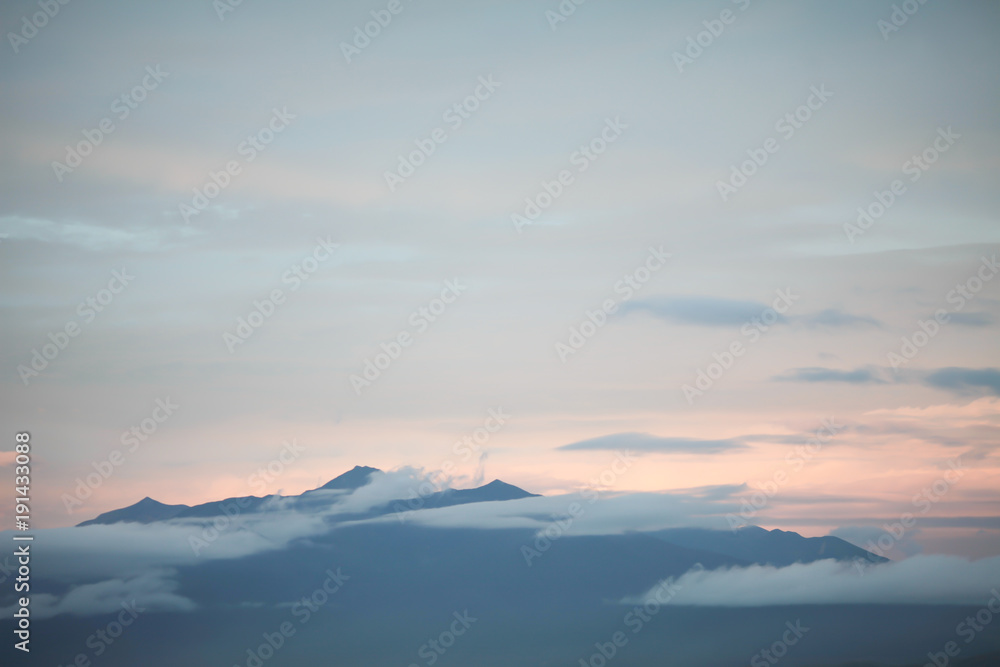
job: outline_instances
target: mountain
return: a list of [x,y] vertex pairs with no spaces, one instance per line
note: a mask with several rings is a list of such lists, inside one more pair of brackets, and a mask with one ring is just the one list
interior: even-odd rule
[[530,497],[538,497],[540,494],[534,494],[496,479],[486,485],[472,489],[453,491],[452,497],[456,500],[455,504],[474,502],[505,501]]
[[277,497],[271,495],[261,497],[251,496],[228,498],[221,501],[214,501],[190,507],[179,512],[174,518],[200,518],[217,516],[225,514],[227,509],[231,512],[233,508],[239,508],[240,513],[249,513],[261,511],[270,500]]
[[[792,623],[809,629],[804,641],[792,645],[782,665],[832,665],[861,660],[874,664],[909,664],[955,640],[955,624],[979,609],[948,605],[818,604],[753,607],[706,607],[670,603],[669,584],[699,565],[707,570],[878,557],[835,537],[807,538],[793,532],[750,527],[735,531],[689,528],[587,535],[567,519],[540,530],[531,517],[545,522],[545,500],[498,508],[481,506],[484,517],[508,515],[510,522],[455,525],[419,521],[420,510],[467,504],[461,518],[475,513],[477,503],[513,502],[536,495],[498,479],[474,489],[447,489],[418,498],[405,498],[355,513],[326,511],[382,473],[375,468],[358,466],[301,495],[232,498],[194,506],[162,504],[150,499],[80,524],[142,522],[151,525],[112,540],[95,531],[71,531],[71,540],[50,552],[31,589],[58,598],[66,611],[50,618],[38,615],[39,663],[64,664],[75,646],[87,646],[96,628],[112,622],[121,614],[118,598],[150,608],[122,642],[109,649],[100,662],[108,667],[133,667],[136,663],[134,646],[143,646],[143,667],[172,667],[178,664],[271,665],[262,658],[281,649],[280,663],[305,667],[365,667],[391,664],[562,667],[589,665],[712,667],[766,663],[753,658],[777,645]],[[201,520],[167,523],[168,518],[213,517],[240,503],[254,517],[248,522]],[[976,636],[976,653],[1000,648],[1000,623]],[[0,609],[13,604],[13,591],[0,592]],[[0,631],[12,631],[10,617],[0,620]],[[305,538],[295,536],[303,523],[311,526]],[[639,599],[654,590],[657,602]],[[90,608],[103,615],[71,613]],[[996,663],[969,661],[969,667]],[[283,638],[274,630],[290,628]]]
[[384,513],[398,510],[401,502],[403,508],[416,509],[423,509],[438,508],[471,503],[514,500],[531,497],[539,497],[539,494],[533,494],[517,487],[498,480],[494,480],[488,484],[477,488],[460,490],[448,489],[434,493],[415,501],[406,500],[389,502],[384,508]]
[[[750,664],[750,657],[780,640],[789,623],[800,622],[811,630],[780,665],[831,665],[859,659],[905,665],[953,640],[955,624],[977,609],[896,605],[816,605],[748,608],[713,608],[622,603],[700,565],[708,569],[747,566],[751,561],[716,552],[680,546],[648,533],[597,535],[553,533],[543,539],[534,528],[448,528],[393,521],[345,521],[309,538],[233,558],[204,558],[225,547],[210,544],[201,558],[177,568],[170,577],[177,593],[192,600],[189,611],[145,614],[130,632],[152,658],[143,657],[143,667],[171,667],[178,664],[209,664],[202,656],[210,656],[215,664],[271,665],[250,654],[287,622],[297,631],[283,644],[280,663],[306,667],[432,664],[427,656],[439,655],[428,641],[459,639],[437,665],[569,667],[604,664],[588,657],[613,650],[612,637],[628,637],[620,660],[605,664],[642,667],[669,664],[681,667],[724,667]],[[82,647],[94,632],[95,618],[66,615],[38,622],[53,640],[39,645],[47,664],[65,664],[65,645]],[[715,535],[716,543],[793,543],[808,540],[793,533],[751,530],[733,538],[728,531]],[[108,667],[133,667],[135,653],[116,644],[100,662]],[[474,491],[479,498],[517,492],[493,482]],[[467,635],[448,635],[458,618],[475,618]],[[977,651],[996,648],[988,633],[977,636]],[[79,554],[60,550],[51,558],[74,563]],[[65,590],[40,578],[39,585]],[[114,614],[99,619],[101,624],[115,620]],[[191,642],[176,642],[178,636],[196,638]],[[127,553],[114,555],[127,563]]]
[[[383,474],[382,470],[366,466],[356,466],[321,486],[298,495],[281,497],[272,495],[262,497],[250,496],[228,498],[192,506],[182,505],[165,505],[149,498],[129,507],[104,513],[94,519],[79,523],[78,528],[89,525],[128,522],[146,523],[177,518],[204,518],[232,514],[234,510],[241,514],[250,514],[265,511],[280,501],[282,508],[309,512],[321,510],[337,503],[344,494],[335,492],[354,491],[370,483],[374,475]],[[397,499],[363,513],[349,515],[351,519],[371,518],[404,509],[418,509],[437,508],[471,503],[512,500],[538,496],[499,480],[495,480],[483,486],[471,489],[446,489],[420,498],[412,505],[409,499]]]
[[188,505],[168,505],[146,497],[140,501],[130,506],[100,514],[97,518],[79,523],[78,527],[97,524],[108,524],[124,522],[149,523],[166,520],[176,517],[182,512],[190,509]]
[[[258,512],[267,508],[270,501],[277,500],[276,496],[268,495],[263,497],[249,496],[228,498],[192,506],[184,505],[166,505],[148,497],[132,506],[104,513],[93,519],[80,523],[77,527],[99,524],[112,524],[122,522],[147,523],[175,518],[202,518],[222,515],[236,507],[241,514]],[[315,509],[332,504],[335,499],[316,492],[338,490],[353,491],[369,483],[373,474],[382,474],[381,469],[365,466],[355,466],[354,468],[336,477],[320,487],[286,499],[298,500],[302,509]],[[322,499],[309,498],[310,494],[322,495]]]
[[383,472],[376,468],[365,466],[356,466],[352,469],[342,474],[323,485],[318,489],[329,490],[355,490],[369,483],[372,475],[377,473],[381,474]]
[[676,528],[657,531],[650,534],[669,543],[688,548],[703,550],[725,555],[752,563],[781,567],[797,563],[805,563],[826,559],[849,561],[861,558],[873,563],[888,562],[888,559],[873,554],[842,539],[831,536],[807,538],[793,532],[776,529],[769,531],[756,526],[747,526],[735,531],[722,531],[694,528]]
[[[770,531],[753,525],[734,531],[724,531],[694,528],[674,528],[645,533],[643,539],[654,539],[682,549],[691,554],[700,554],[703,562],[713,562],[719,565],[770,565],[778,567],[827,559],[850,561],[861,558],[873,562],[884,562],[888,560],[833,536],[807,538],[793,532],[775,529]],[[354,491],[370,483],[374,475],[383,474],[381,470],[366,466],[356,466],[321,486],[297,496],[248,496],[214,501],[193,506],[162,504],[148,497],[129,507],[105,513],[78,526],[127,522],[149,523],[177,518],[206,518],[236,513],[251,514],[266,511],[274,506],[309,513],[323,510],[336,504],[346,492]],[[398,512],[448,507],[472,503],[509,501],[539,496],[496,479],[485,485],[470,489],[447,489],[417,498],[396,499],[363,512],[340,515],[339,521],[363,520]],[[610,543],[608,537],[597,540],[602,544]]]
[[[834,536],[807,538],[793,532],[748,526],[735,531],[723,531],[695,528],[674,528],[645,533],[645,539],[655,539],[696,554],[711,555],[710,560],[718,564],[739,565],[754,564],[780,566],[826,559],[849,561],[861,558],[873,563],[887,560]],[[249,496],[213,501],[193,506],[164,504],[147,497],[132,506],[107,512],[77,526],[126,522],[149,523],[174,519],[214,517],[232,513],[250,514],[266,511],[274,506],[309,513],[323,510],[336,504],[346,492],[354,491],[371,482],[374,475],[383,474],[381,470],[366,466],[356,466],[321,486],[296,496]],[[509,501],[539,496],[496,479],[485,485],[470,489],[447,489],[417,498],[400,498],[362,512],[341,515],[340,520],[364,520],[397,512],[448,507],[472,503]],[[605,537],[600,543],[609,543]]]

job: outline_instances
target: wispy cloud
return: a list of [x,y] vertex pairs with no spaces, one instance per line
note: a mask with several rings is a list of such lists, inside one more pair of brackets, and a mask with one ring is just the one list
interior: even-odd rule
[[740,439],[704,439],[669,437],[660,437],[645,433],[628,432],[607,435],[563,445],[557,449],[574,451],[583,450],[607,450],[614,451],[624,449],[647,452],[713,454],[746,447]]
[[794,368],[772,379],[780,381],[789,381],[815,383],[822,383],[835,382],[857,384],[883,384],[887,383],[879,369],[875,367],[866,367],[848,371],[819,367]]
[[[588,493],[574,493],[555,496],[539,496],[502,502],[473,503],[416,511],[409,520],[415,524],[443,528],[472,528],[488,530],[526,528],[542,531],[551,525],[556,517],[564,516],[573,503],[580,505],[584,511],[575,517],[570,527],[564,528],[568,535],[607,535],[638,531],[647,531],[675,527],[698,527],[717,530],[729,529],[725,514],[740,510],[735,497],[709,498],[686,492],[616,494],[610,491],[602,491],[598,503],[592,490]],[[393,515],[364,520],[369,523],[397,522]]]
[[772,380],[813,383],[886,384],[892,383],[905,384],[922,384],[932,387],[951,391],[959,395],[973,395],[985,392],[1000,395],[1000,369],[992,368],[977,369],[958,367],[947,367],[934,370],[905,370],[894,377],[887,369],[875,366],[867,366],[849,370],[842,370],[823,367],[812,367],[794,368],[772,378]]
[[54,220],[16,216],[0,216],[0,226],[7,238],[16,241],[30,241],[71,245],[84,250],[101,252],[121,250],[161,252],[172,248],[188,239],[206,235],[206,231],[192,227],[162,227],[144,226],[116,227],[77,220]]
[[[915,556],[903,561],[866,567],[862,577],[851,563],[827,560],[784,567],[757,566],[687,573],[677,580],[678,592],[670,604],[688,606],[750,607],[811,604],[981,604],[991,597],[990,588],[1000,577],[1000,556],[971,562],[957,556]],[[627,604],[642,603],[655,589],[645,596],[623,601]]]
[[[47,618],[64,614],[84,617],[121,612],[124,606],[126,610],[133,609],[135,613],[150,611],[161,612],[194,610],[197,606],[193,601],[176,593],[179,584],[173,579],[176,573],[171,570],[153,570],[131,578],[116,578],[74,586],[62,596],[45,593],[33,595],[31,611],[34,618]],[[17,607],[13,605],[0,611],[5,616],[10,616]]]
[[638,311],[648,312],[655,317],[672,323],[707,326],[738,326],[761,314],[768,306],[759,302],[726,299],[702,296],[660,296],[636,301],[626,305],[623,309],[623,313]]
[[996,322],[991,314],[984,312],[958,312],[949,314],[948,322],[954,324],[973,327],[986,327]]
[[809,327],[826,327],[835,328],[858,327],[881,327],[881,322],[875,318],[850,314],[838,309],[830,308],[817,313],[804,315],[797,319]]
[[741,484],[734,484],[714,485],[684,489],[677,489],[676,493],[688,494],[695,498],[708,501],[716,501],[729,500],[734,496],[747,491],[749,487],[745,482]]
[[[716,327],[739,326],[762,316],[771,306],[760,302],[728,299],[704,296],[656,296],[626,304],[622,312],[647,312],[657,318],[676,324]],[[795,316],[787,316],[776,313],[779,323],[800,323],[809,328],[825,327],[829,328],[882,327],[881,321],[871,317],[852,314],[836,308],[829,308],[818,312]]]
[[926,376],[925,383],[936,388],[945,389],[961,394],[970,394],[979,393],[983,389],[995,395],[1000,395],[1000,369],[991,368],[975,369],[956,367],[946,367],[933,372]]

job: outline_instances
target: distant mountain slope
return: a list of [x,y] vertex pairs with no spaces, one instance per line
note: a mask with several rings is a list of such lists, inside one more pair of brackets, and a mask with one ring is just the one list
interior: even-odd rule
[[675,545],[717,553],[761,565],[787,566],[796,563],[806,563],[824,559],[851,560],[862,558],[872,562],[887,562],[887,559],[875,555],[842,539],[833,536],[806,538],[794,532],[778,530],[769,531],[756,526],[748,526],[735,531],[722,531],[694,528],[677,528],[658,531],[650,534]]
[[149,523],[174,518],[184,511],[190,509],[188,505],[169,505],[161,503],[148,497],[146,497],[140,501],[130,506],[100,514],[97,518],[79,523],[79,527],[97,524],[109,524],[121,522]]

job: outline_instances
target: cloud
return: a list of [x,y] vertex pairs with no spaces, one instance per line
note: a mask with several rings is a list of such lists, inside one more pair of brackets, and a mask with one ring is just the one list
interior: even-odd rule
[[[293,541],[322,534],[330,530],[330,520],[365,511],[423,491],[433,478],[416,469],[404,468],[393,472],[372,474],[370,483],[348,494],[338,491],[317,491],[309,497],[321,500],[313,511],[297,506],[294,498],[276,498],[267,505],[267,511],[229,514],[223,517],[185,518],[147,524],[127,523],[88,526],[83,528],[57,528],[44,531],[48,550],[38,556],[41,565],[52,579],[65,582],[116,576],[136,576],[152,568],[177,567],[213,560],[235,559],[266,551],[281,550]],[[437,489],[445,480],[434,478],[433,485]]]
[[803,315],[797,319],[810,327],[881,327],[881,322],[871,317],[854,315],[840,310],[831,308],[812,314]]
[[557,448],[561,450],[606,450],[615,451],[625,449],[641,452],[689,453],[702,454],[711,454],[746,447],[740,439],[724,439],[710,440],[689,438],[661,437],[645,433],[628,432],[608,435],[568,444]]
[[[290,509],[293,499],[277,499],[266,511],[200,518],[184,518],[147,524],[129,523],[46,529],[40,533],[47,547],[35,557],[40,570],[45,572],[48,580],[70,585],[85,581],[139,578],[148,572],[194,565],[212,560],[236,559],[264,552],[284,549],[294,541],[324,534],[346,518],[397,499],[412,498],[413,494],[439,488],[448,480],[411,468],[404,468],[393,472],[373,475],[370,483],[349,494],[322,492],[333,504],[320,503],[315,511]],[[9,538],[10,531],[0,532],[0,539]],[[519,524],[533,526],[539,523],[535,521]]]
[[[766,310],[773,310],[769,305],[758,302],[699,296],[660,296],[636,301],[625,305],[622,310],[623,314],[632,311],[646,311],[654,316],[672,323],[707,326],[739,326],[760,317]],[[871,317],[854,315],[835,308],[831,308],[815,313],[789,318],[779,314],[777,322],[784,323],[792,321],[801,323],[810,328],[821,327],[841,328],[854,327],[882,327],[881,322]]]
[[948,315],[948,322],[954,324],[958,324],[963,326],[978,327],[990,326],[995,320],[989,313],[981,312],[957,312]]
[[867,366],[848,371],[819,367],[807,367],[791,369],[780,375],[773,377],[772,380],[817,383],[837,382],[854,384],[921,383],[935,388],[949,390],[960,395],[981,394],[983,389],[992,394],[1000,395],[1000,369],[992,368],[975,369],[956,367],[948,367],[929,372],[917,370],[905,370],[893,378],[885,369],[875,366]]
[[[40,530],[38,539],[47,546],[35,556],[38,567],[48,581],[70,586],[69,591],[61,595],[43,594],[34,596],[32,612],[42,617],[66,614],[85,616],[120,611],[121,602],[135,599],[138,606],[157,611],[190,611],[196,607],[192,601],[175,594],[176,585],[172,578],[177,568],[218,560],[236,559],[263,552],[286,549],[294,541],[324,534],[331,530],[331,518],[364,510],[406,495],[403,491],[424,478],[418,471],[408,469],[382,475],[373,475],[372,482],[319,511],[311,512],[284,509],[290,499],[277,499],[269,511],[202,518],[176,519],[148,524],[126,523]],[[0,540],[9,535],[0,531]]]
[[[198,607],[193,601],[175,593],[178,585],[172,578],[176,573],[171,570],[154,570],[132,578],[117,578],[76,586],[61,596],[44,593],[32,596],[31,614],[36,618],[47,618],[63,614],[79,616],[89,616],[120,612],[124,608],[133,608],[139,612],[190,611]],[[12,615],[15,609],[14,605],[0,611],[6,617]]]
[[[621,312],[645,311],[661,319],[674,323],[707,326],[738,326],[760,316],[769,306],[757,302],[697,296],[668,297],[664,296],[635,301],[624,306]],[[779,316],[779,321],[784,321],[783,317]]]
[[[560,535],[598,535],[621,534],[632,531],[649,531],[675,527],[698,527],[719,530],[729,530],[724,514],[739,511],[739,504],[734,500],[721,501],[688,493],[639,493],[619,494],[598,490],[554,496],[540,496],[501,502],[485,502],[414,511],[405,515],[407,521],[430,527],[496,529],[528,528],[540,532],[548,527],[559,517],[571,517],[570,508],[577,504],[580,511],[571,520],[560,525]],[[365,523],[396,522],[398,518],[390,515],[360,522]]]
[[677,493],[681,493],[688,494],[696,498],[704,500],[715,501],[727,500],[738,494],[744,493],[750,487],[745,483],[740,484],[734,484],[714,485],[677,490]]
[[403,467],[393,471],[373,473],[367,485],[363,486],[344,498],[330,510],[336,513],[360,513],[386,504],[393,500],[410,499],[430,489],[439,490],[450,480],[436,479],[432,482],[430,477],[420,469],[409,467]]
[[[130,523],[49,529],[41,531],[47,548],[35,556],[39,567],[50,580],[66,583],[101,579],[137,577],[153,569],[180,567],[212,560],[235,559],[261,552],[282,549],[294,540],[323,533],[329,529],[323,514],[286,511],[273,511],[219,518],[182,519],[146,524]],[[8,531],[0,534],[0,540],[7,535]]]
[[977,389],[986,389],[992,394],[1000,395],[1000,369],[990,368],[974,369],[955,367],[946,367],[933,372],[926,376],[925,383],[936,388],[945,389],[961,394],[979,393]]
[[859,368],[852,371],[845,371],[820,367],[806,367],[793,369],[773,378],[774,380],[816,383],[831,382],[841,382],[855,384],[886,384],[885,380],[879,377],[880,373],[878,368],[874,367]]
[[907,419],[913,421],[927,421],[931,422],[942,421],[948,422],[977,423],[981,422],[984,418],[988,420],[993,419],[1000,413],[1000,398],[990,397],[983,397],[969,403],[961,404],[947,403],[923,407],[905,406],[894,408],[880,408],[865,412],[865,416],[874,416]]
[[[901,561],[875,565],[867,564],[861,572],[854,564],[829,560],[778,568],[769,566],[693,571],[676,579],[677,593],[669,604],[687,606],[747,607],[813,604],[955,604],[982,605],[988,601],[1000,578],[1000,556],[972,562],[955,556],[917,556]],[[656,587],[637,599],[623,600],[626,605],[653,599]]]
[[0,228],[12,241],[23,240],[67,244],[84,250],[101,252],[119,250],[142,251],[160,251],[171,248],[185,241],[205,235],[206,231],[191,227],[159,228],[148,226],[116,227],[77,220],[57,220],[10,215],[0,217]]

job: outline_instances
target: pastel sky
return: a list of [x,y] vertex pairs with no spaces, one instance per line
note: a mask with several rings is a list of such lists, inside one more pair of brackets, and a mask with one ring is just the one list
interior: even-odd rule
[[[597,482],[614,491],[674,491],[749,500],[756,489],[775,489],[750,522],[815,535],[836,534],[862,544],[908,511],[919,518],[896,553],[1000,554],[1000,384],[998,247],[1000,6],[990,2],[928,3],[895,26],[892,2],[586,2],[564,17],[557,2],[269,2],[249,0],[222,14],[210,1],[68,3],[30,38],[15,39],[39,5],[18,0],[3,4],[0,79],[0,243],[3,442],[0,465],[11,467],[14,431],[30,430],[34,445],[34,520],[39,527],[67,526],[144,498],[190,504],[231,496],[302,492],[354,466],[444,468],[458,487],[498,478],[537,493],[559,494]],[[117,449],[123,462],[69,513],[63,499]],[[304,450],[271,479],[253,478],[292,441]],[[244,341],[237,324],[277,290],[282,292]],[[800,465],[801,448],[825,422],[838,431]],[[133,449],[122,436],[155,415],[166,418]],[[32,358],[69,326],[77,333],[50,359]],[[344,48],[380,16],[385,25],[362,47]],[[634,451],[635,463],[610,474],[620,450]],[[360,382],[368,362],[385,366],[368,385]],[[421,149],[413,175],[399,163]],[[396,359],[377,357],[403,337]],[[480,436],[480,452],[454,443]],[[167,417],[157,399],[179,406]]]

